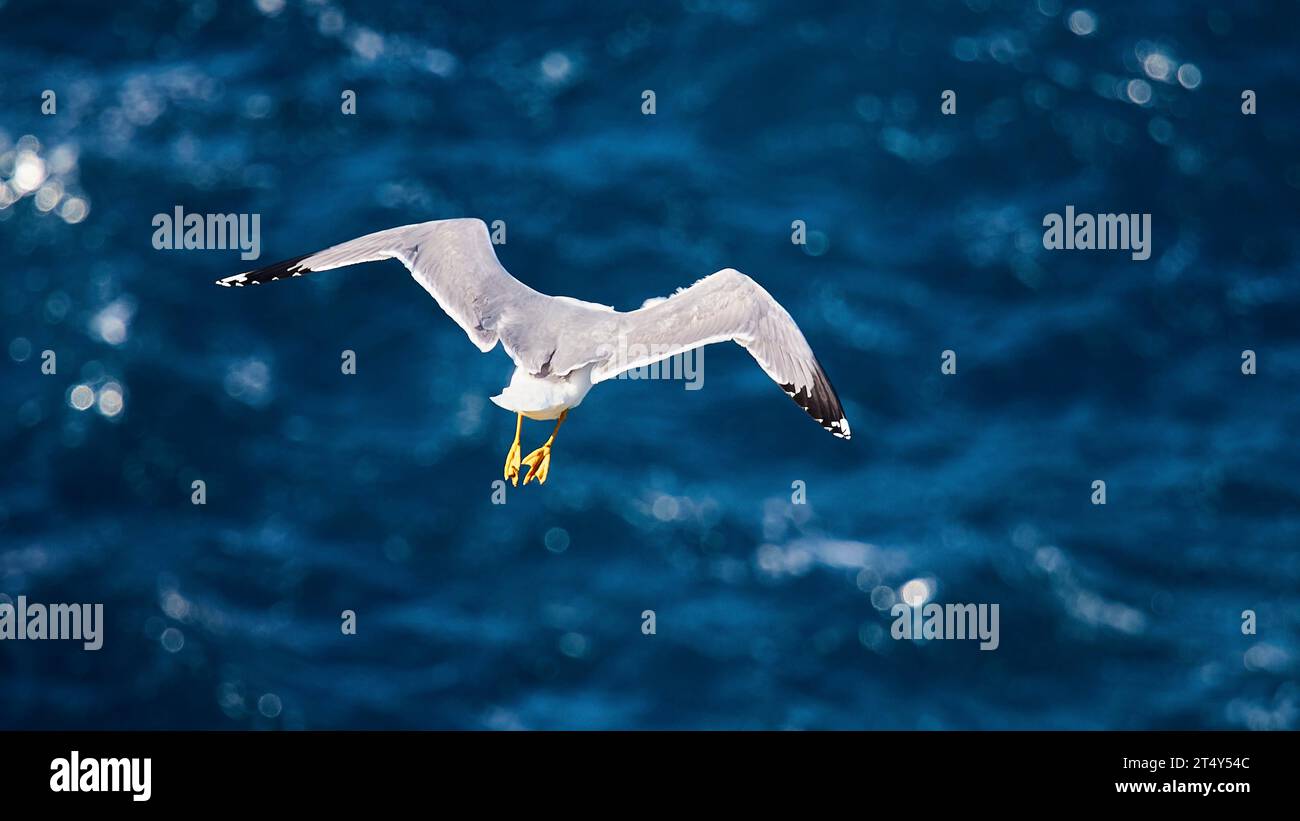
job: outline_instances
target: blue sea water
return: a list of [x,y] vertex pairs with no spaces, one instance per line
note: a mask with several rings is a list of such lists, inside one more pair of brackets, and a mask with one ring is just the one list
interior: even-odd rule
[[[63,642],[0,642],[0,727],[20,728],[1297,728],[1300,724],[1300,320],[1300,172],[1295,5],[1263,2],[923,2],[372,3],[308,0],[87,3],[6,1],[0,16],[0,602],[103,602],[104,649]],[[812,424],[736,345],[708,347],[700,391],[672,381],[613,381],[597,387],[559,433],[547,485],[512,488],[492,503],[515,418],[490,403],[513,367],[500,349],[483,356],[394,261],[235,291],[212,280],[391,226],[462,215],[507,224],[502,264],[533,288],[630,309],[726,266],[748,272],[791,311],[837,388],[855,435],[845,443]],[[937,603],[998,603],[1000,645],[891,639],[891,606],[906,590]],[[1065,209],[1152,214],[1152,256],[1043,249],[1042,218]],[[236,251],[154,250],[153,216],[186,212],[260,214],[262,262],[245,263]],[[939,113],[943,89],[956,91],[957,115]],[[808,244],[791,244],[792,221],[806,221]],[[942,351],[957,353],[957,374],[940,374]],[[340,373],[341,351],[356,352],[357,374]],[[550,429],[526,423],[525,452]],[[342,90],[356,92],[356,115],[341,113]],[[1243,89],[1256,92],[1257,114],[1241,113]],[[356,636],[340,631],[342,611],[356,612]],[[194,480],[206,482],[206,505],[190,504]],[[56,92],[57,113],[41,114],[43,90]],[[1245,349],[1256,352],[1258,373],[1241,373]],[[1092,504],[1094,480],[1106,481],[1106,505]],[[56,352],[57,373],[42,374],[43,351]]]

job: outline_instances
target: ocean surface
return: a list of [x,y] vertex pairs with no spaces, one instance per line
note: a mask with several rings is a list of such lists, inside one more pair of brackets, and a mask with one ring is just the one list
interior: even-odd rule
[[[289,0],[105,3],[6,1],[0,16],[0,601],[103,603],[103,649],[68,641],[0,641],[0,728],[1251,728],[1300,728],[1300,118],[1294,3],[835,2],[450,3]],[[558,433],[548,483],[494,492],[516,420],[489,402],[513,370],[501,349],[482,356],[394,260],[245,290],[213,287],[216,279],[392,226],[464,215],[505,223],[502,264],[531,287],[630,310],[727,266],[752,275],[796,318],[839,393],[855,436],[846,443],[822,432],[734,344],[708,347],[698,391],[677,380],[616,380],[598,386]],[[1042,218],[1072,205],[1080,212],[1151,214],[1151,252],[1045,250]],[[188,213],[259,214],[261,258],[247,263],[236,250],[156,250],[153,219],[180,206]],[[970,640],[894,639],[892,606],[900,600],[999,606],[997,649]],[[551,425],[526,422],[524,452],[541,444]],[[956,114],[941,114],[942,91],[955,91]],[[956,353],[956,374],[941,373],[943,351]],[[341,373],[343,351],[355,352],[356,374]]]

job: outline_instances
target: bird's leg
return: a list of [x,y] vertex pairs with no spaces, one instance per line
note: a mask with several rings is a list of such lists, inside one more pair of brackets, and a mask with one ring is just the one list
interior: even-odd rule
[[543,485],[548,477],[551,448],[560,427],[567,416],[567,409],[560,414],[555,428],[551,435],[541,447],[523,458],[523,463],[529,465],[530,469],[524,479],[524,485],[535,478]]
[[514,485],[518,486],[518,476],[521,463],[520,456],[521,452],[520,445],[520,440],[523,414],[517,414],[517,422],[516,431],[513,443],[507,454],[504,470],[504,477]]

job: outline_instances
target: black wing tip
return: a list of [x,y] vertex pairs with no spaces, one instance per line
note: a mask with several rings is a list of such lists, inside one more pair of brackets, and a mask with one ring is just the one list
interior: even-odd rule
[[215,284],[225,287],[242,287],[248,285],[258,285],[280,279],[300,276],[313,271],[298,263],[312,255],[308,254],[275,263],[269,266],[217,280]]
[[835,437],[847,440],[851,439],[851,429],[835,392],[824,372],[817,366],[812,386],[796,389],[795,384],[781,384],[781,389],[812,418]]

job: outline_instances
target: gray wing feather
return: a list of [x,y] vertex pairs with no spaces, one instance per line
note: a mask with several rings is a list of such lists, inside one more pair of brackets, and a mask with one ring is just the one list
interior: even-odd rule
[[481,351],[490,351],[499,339],[517,364],[529,366],[543,354],[530,350],[527,319],[547,297],[527,287],[508,273],[498,262],[486,225],[480,219],[455,219],[414,224],[373,233],[311,254],[287,260],[257,270],[217,280],[217,284],[229,287],[243,287],[361,263],[397,258],[439,305],[465,332]]
[[744,347],[772,379],[815,420],[834,435],[847,439],[852,435],[836,393],[804,337],[789,313],[756,282],[734,269],[725,269],[705,278],[665,300],[631,312],[613,315],[617,318],[616,338],[606,340],[604,355],[592,369],[592,382],[598,382],[703,345],[732,340]]

